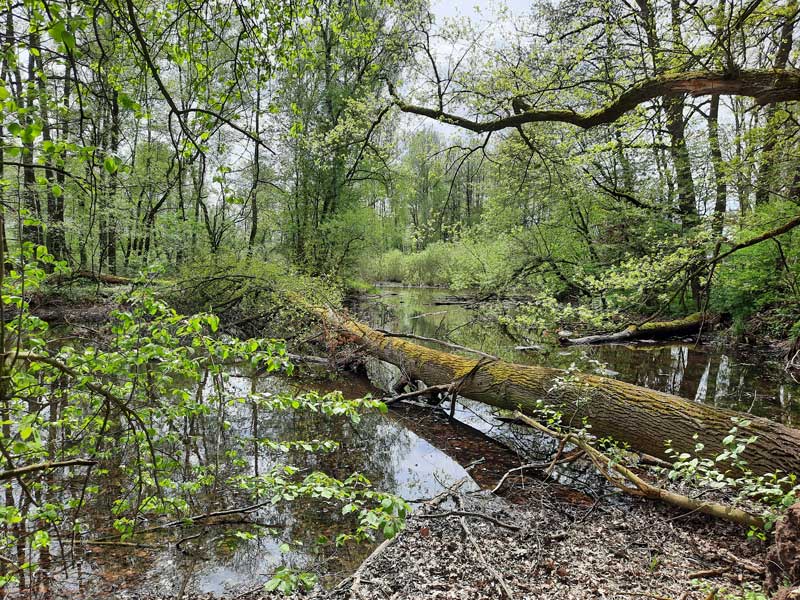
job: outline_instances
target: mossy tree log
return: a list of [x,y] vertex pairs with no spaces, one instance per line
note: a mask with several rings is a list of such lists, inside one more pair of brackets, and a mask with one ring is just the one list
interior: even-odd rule
[[553,368],[516,364],[500,360],[472,359],[422,346],[404,339],[385,335],[363,324],[327,310],[319,310],[323,319],[348,341],[358,344],[372,355],[401,368],[411,377],[432,386],[458,381],[459,395],[500,408],[536,416],[540,401],[561,412],[567,422],[579,424],[585,419],[590,425],[594,434],[630,444],[632,449],[666,459],[665,442],[671,440],[672,447],[679,452],[694,452],[697,441],[692,437],[696,432],[707,456],[716,456],[724,450],[721,443],[732,426],[732,417],[746,418],[752,422],[746,433],[757,436],[757,440],[748,446],[743,455],[754,472],[761,474],[778,470],[788,473],[800,473],[800,431],[766,419],[692,402],[679,397],[596,375],[567,372]]
[[680,319],[669,321],[654,321],[645,323],[641,325],[632,325],[619,332],[606,334],[599,334],[576,338],[560,337],[560,343],[568,345],[582,345],[610,343],[642,339],[656,339],[697,332],[705,324],[712,324],[714,320],[705,315],[698,312]]

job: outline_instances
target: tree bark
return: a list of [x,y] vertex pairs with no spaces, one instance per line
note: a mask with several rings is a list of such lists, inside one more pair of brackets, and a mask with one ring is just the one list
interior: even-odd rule
[[395,88],[389,88],[395,103],[402,112],[417,114],[478,133],[487,133],[536,122],[562,122],[586,129],[614,122],[624,114],[645,103],[660,97],[719,95],[744,96],[753,98],[758,105],[766,105],[778,102],[800,100],[800,72],[793,69],[759,69],[755,70],[742,70],[735,74],[713,71],[700,71],[671,73],[655,76],[633,85],[625,92],[607,104],[595,110],[582,113],[567,109],[526,109],[516,114],[485,121],[474,120],[438,109],[410,104],[398,98]]
[[[757,206],[765,204],[769,200],[771,192],[776,188],[776,158],[778,137],[782,134],[775,121],[778,108],[772,103],[766,110],[765,121],[765,141],[761,153],[761,162],[757,174],[757,180],[755,192],[755,202]],[[776,53],[773,63],[774,70],[782,70],[786,68],[791,50],[793,41],[794,29],[798,8],[797,0],[788,0],[786,6],[787,16],[780,30]]]
[[708,138],[715,185],[715,202],[712,220],[712,230],[717,237],[721,237],[723,232],[725,215],[727,208],[727,184],[724,172],[724,164],[719,137],[719,111],[720,99],[719,95],[713,95],[711,99],[708,118]]
[[678,320],[659,322],[649,322],[639,326],[632,325],[621,331],[615,333],[601,334],[575,338],[560,337],[561,344],[580,345],[599,344],[650,338],[662,338],[695,332],[699,330],[703,324],[711,321],[710,317],[698,312]]
[[503,409],[520,412],[536,417],[542,403],[561,412],[564,422],[580,424],[585,420],[592,428],[592,434],[601,437],[609,436],[618,441],[630,444],[633,449],[668,460],[665,442],[671,439],[671,447],[678,452],[694,452],[697,441],[705,443],[704,456],[714,457],[723,451],[722,441],[733,425],[732,418],[748,419],[752,424],[743,430],[743,435],[755,435],[758,439],[747,447],[742,456],[755,473],[765,473],[779,470],[789,473],[800,473],[800,431],[766,419],[697,403],[675,396],[607,378],[588,374],[570,373],[554,368],[516,364],[500,360],[475,360],[421,346],[401,338],[387,336],[363,324],[324,309],[314,311],[347,340],[359,345],[372,355],[401,368],[413,379],[419,379],[430,385],[440,385],[459,380],[459,395]]

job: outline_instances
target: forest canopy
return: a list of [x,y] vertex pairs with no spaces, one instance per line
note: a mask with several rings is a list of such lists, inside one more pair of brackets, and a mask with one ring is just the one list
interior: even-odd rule
[[[800,85],[795,65],[796,2],[624,2],[534,3],[466,19],[439,17],[421,2],[179,2],[166,4],[126,2],[9,2],[4,6],[2,169],[6,244],[41,243],[76,270],[130,275],[151,264],[190,265],[210,254],[229,253],[291,263],[310,273],[497,289],[521,284],[539,286],[560,297],[581,298],[645,312],[706,303],[744,317],[774,304],[775,295],[796,295],[797,250],[791,230],[797,223],[798,179],[795,107]],[[740,286],[745,271],[757,285]]]
[[[250,516],[270,503],[336,505],[337,524],[350,523],[350,532],[329,531],[318,546],[396,536],[410,508],[399,495],[377,491],[344,460],[261,463],[265,456],[329,455],[342,446],[369,464],[381,450],[351,436],[363,413],[388,412],[381,399],[353,400],[331,390],[276,393],[259,388],[265,376],[290,378],[297,363],[334,371],[369,371],[366,354],[396,366],[391,403],[427,395],[434,405],[449,398],[451,422],[459,394],[493,407],[519,426],[526,422],[559,446],[545,480],[568,444],[612,484],[625,481],[626,492],[748,525],[761,539],[797,495],[795,468],[800,434],[789,425],[705,405],[710,359],[694,402],[676,397],[681,389],[650,390],[606,368],[583,374],[573,365],[524,365],[486,350],[360,323],[345,301],[385,283],[468,293],[476,321],[493,322],[514,354],[594,344],[691,334],[696,348],[717,325],[727,342],[757,342],[780,354],[781,375],[795,380],[800,363],[800,59],[798,0],[522,0],[457,16],[448,4],[411,0],[0,0],[0,458],[7,507],[0,517],[0,589],[35,571],[30,554],[47,555],[51,535],[71,534],[62,548],[92,533],[80,510],[102,503],[120,545],[139,534],[222,516],[215,510],[197,514],[198,498],[253,501],[235,513]],[[662,490],[617,460],[632,448],[669,472],[668,481],[736,489],[732,507]],[[318,419],[348,421],[335,431],[346,439],[271,439],[259,426],[294,422],[283,414],[303,414],[302,428]],[[268,591],[316,586],[310,574],[282,567],[267,582]],[[292,539],[278,548],[285,555],[307,543]],[[739,501],[767,507],[763,514],[738,508]],[[463,297],[444,297],[437,304],[465,306]],[[260,536],[248,530],[230,536],[246,542]],[[576,427],[557,428],[568,409]],[[422,380],[434,387],[402,392]],[[96,482],[114,478],[112,494]]]

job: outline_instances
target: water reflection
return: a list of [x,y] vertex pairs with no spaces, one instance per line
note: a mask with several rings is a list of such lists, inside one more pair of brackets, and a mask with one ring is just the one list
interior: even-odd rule
[[[82,513],[88,537],[102,543],[75,547],[74,562],[68,531],[54,537],[52,559],[46,550],[34,551],[24,540],[19,548],[19,562],[35,561],[40,567],[32,576],[22,572],[18,585],[0,589],[0,596],[44,599],[67,598],[127,598],[153,592],[165,597],[178,597],[182,591],[215,596],[235,595],[264,583],[281,563],[317,572],[326,581],[338,581],[354,568],[373,548],[369,545],[350,544],[338,549],[330,543],[319,545],[320,535],[330,540],[351,527],[351,517],[342,515],[339,504],[308,500],[266,505],[245,515],[233,514],[208,519],[190,527],[179,524],[140,535],[119,545],[109,525],[113,519],[107,498],[112,495],[102,490]],[[264,473],[276,464],[292,464],[306,471],[319,470],[342,480],[357,471],[371,480],[375,489],[414,499],[432,497],[468,474],[458,461],[403,425],[409,415],[369,413],[355,426],[349,420],[305,412],[273,412],[244,401],[225,407],[224,422],[214,414],[188,422],[174,451],[183,458],[186,480],[198,466],[218,473],[221,483],[236,475]],[[242,395],[250,391],[270,392],[349,387],[348,397],[358,397],[375,390],[362,381],[308,381],[232,376],[224,383],[230,393]],[[193,515],[248,505],[260,500],[223,484],[211,489],[204,489],[188,497]],[[340,444],[339,450],[328,453],[308,453],[297,449],[280,456],[258,440],[278,441],[335,439]],[[54,479],[39,491],[39,503],[79,491]],[[23,507],[30,501],[16,489],[7,488],[7,504]],[[18,524],[17,538],[26,540],[25,523]],[[280,545],[292,542],[289,552]]]
[[[264,473],[279,460],[308,470],[317,469],[342,479],[357,471],[365,474],[377,488],[411,499],[429,498],[465,476],[488,489],[509,469],[529,459],[540,460],[551,456],[556,442],[499,419],[495,411],[482,404],[464,400],[457,405],[455,423],[427,408],[404,407],[387,415],[369,414],[355,427],[347,421],[309,413],[273,412],[247,402],[226,407],[224,423],[212,417],[187,421],[173,451],[183,458],[186,479],[199,464],[218,471],[223,480],[231,475]],[[50,549],[32,550],[25,534],[26,522],[15,525],[19,541],[14,560],[38,562],[40,569],[32,575],[24,572],[16,589],[0,589],[0,596],[39,599],[76,598],[135,598],[151,593],[171,597],[184,591],[231,597],[264,583],[278,564],[287,564],[313,570],[330,582],[340,580],[373,549],[368,545],[349,545],[337,550],[316,544],[319,535],[332,539],[349,525],[338,507],[310,501],[265,506],[245,517],[233,515],[189,527],[179,525],[138,537],[127,546],[92,545],[72,548],[68,533]],[[397,331],[444,338],[516,361],[566,367],[573,363],[586,370],[605,364],[604,373],[641,385],[790,422],[798,420],[798,385],[784,379],[770,365],[711,347],[684,344],[579,348],[543,348],[537,353],[518,352],[503,330],[473,307],[445,304],[447,292],[440,290],[390,290],[361,306],[372,323]],[[288,380],[234,375],[225,383],[232,392],[330,390],[341,389],[348,398],[381,393],[362,378]],[[193,514],[250,504],[253,498],[220,486],[190,497]],[[110,531],[112,495],[100,490],[82,516],[85,530],[95,539]],[[297,450],[279,457],[258,440],[335,439],[342,446],[330,454],[310,454]],[[54,473],[37,490],[36,503],[81,492],[79,482]],[[590,465],[576,463],[556,473],[557,480],[590,492],[600,478]],[[12,486],[6,488],[6,505],[24,508],[33,500]],[[370,368],[376,382],[387,385],[396,374],[376,363]],[[286,541],[303,542],[284,553],[279,546]]]
[[481,308],[467,303],[455,304],[450,291],[438,289],[399,288],[383,288],[378,295],[358,304],[355,309],[373,324],[390,330],[430,337],[439,337],[523,364],[544,364],[564,369],[573,363],[583,370],[597,370],[596,363],[601,363],[618,378],[632,383],[723,407],[750,412],[792,424],[800,422],[800,386],[785,375],[779,362],[772,362],[753,353],[705,344],[695,345],[693,341],[664,344],[605,345],[590,347],[542,347],[535,353],[514,350],[516,343],[493,319],[485,318]]

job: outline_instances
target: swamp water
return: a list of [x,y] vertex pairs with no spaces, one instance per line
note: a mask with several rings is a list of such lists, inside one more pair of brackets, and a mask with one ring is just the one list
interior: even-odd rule
[[483,351],[513,362],[567,368],[574,364],[579,370],[613,377],[631,383],[712,405],[747,412],[791,424],[800,425],[800,383],[793,381],[783,370],[783,364],[755,353],[743,353],[717,345],[697,344],[691,337],[675,343],[637,343],[563,347],[540,346],[536,351],[516,351],[518,342],[509,337],[494,320],[485,318],[479,305],[470,305],[468,299],[453,298],[452,292],[443,289],[384,287],[378,295],[358,304],[358,309],[371,325],[390,331],[440,339]]
[[[348,527],[339,506],[297,501],[263,506],[246,517],[232,515],[195,526],[179,525],[136,537],[132,546],[91,545],[77,552],[66,568],[57,555],[69,555],[69,546],[54,541],[51,555],[29,554],[42,568],[19,588],[6,590],[6,596],[34,599],[176,597],[183,592],[231,599],[244,592],[262,586],[281,563],[319,573],[324,583],[333,585],[352,571],[375,546],[351,543],[339,548],[316,544],[319,535],[331,539]],[[490,489],[507,470],[521,463],[516,451],[536,459],[548,454],[551,444],[494,418],[490,408],[465,400],[457,404],[456,422],[451,424],[441,412],[409,405],[391,410],[388,415],[368,413],[357,426],[342,418],[329,418],[301,413],[261,411],[245,403],[231,410],[226,430],[205,432],[204,444],[218,445],[224,453],[236,448],[239,461],[225,459],[217,466],[222,474],[265,472],[277,459],[246,440],[259,437],[280,441],[294,439],[331,439],[341,443],[338,451],[311,455],[295,450],[280,458],[281,462],[343,478],[356,471],[364,474],[377,490],[395,493],[410,501],[430,498],[464,477],[472,488]],[[515,342],[476,308],[446,303],[450,294],[447,290],[384,288],[378,296],[361,299],[352,309],[373,325],[388,330],[444,339],[520,362],[598,370],[624,380],[705,402],[746,411],[791,423],[800,423],[800,386],[783,376],[779,367],[714,348],[683,343],[665,345],[605,346],[586,348],[545,348],[534,353],[513,351]],[[342,390],[346,398],[382,394],[365,379],[352,376],[293,380],[231,376],[226,385],[242,395],[254,386],[259,391]],[[195,499],[195,514],[251,504],[253,499],[231,490],[222,489]],[[102,495],[86,510],[83,518],[91,531],[109,532],[109,507],[103,504]],[[577,463],[557,476],[559,480],[590,492],[593,472]],[[211,454],[207,448],[196,450],[197,459]],[[287,550],[283,542],[302,541]],[[267,535],[258,527],[275,528]]]

